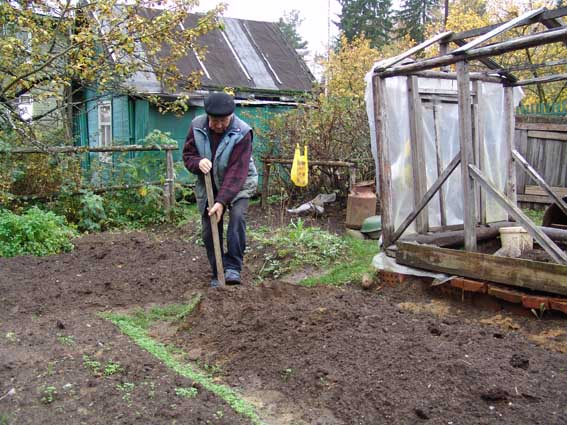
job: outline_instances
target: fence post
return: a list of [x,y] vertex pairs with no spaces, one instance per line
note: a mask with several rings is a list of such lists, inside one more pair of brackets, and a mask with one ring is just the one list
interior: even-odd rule
[[171,219],[172,208],[174,208],[175,204],[174,179],[174,172],[173,167],[174,167],[172,150],[167,148],[166,153],[166,178],[164,200],[165,208]]

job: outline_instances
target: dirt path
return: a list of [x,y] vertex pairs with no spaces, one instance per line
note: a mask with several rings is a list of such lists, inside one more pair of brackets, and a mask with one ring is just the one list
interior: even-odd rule
[[[198,308],[180,324],[153,327],[151,337],[176,346],[188,354],[184,358],[213,370],[213,380],[235,387],[245,399],[254,403],[264,424],[311,424],[567,424],[567,355],[538,346],[527,334],[547,333],[559,346],[565,342],[565,321],[501,316],[455,303],[435,299],[416,282],[394,289],[363,291],[357,287],[309,289],[276,281],[219,290],[207,289],[208,268],[203,262],[203,248],[181,237],[181,232],[152,234],[138,232],[92,235],[81,238],[74,252],[53,257],[0,259],[0,424],[209,424],[244,424],[250,421],[236,414],[224,400],[170,369],[97,314],[102,311],[131,312],[137,308],[189,302],[197,292],[203,296]],[[252,281],[255,271],[246,269],[244,278]],[[196,396],[184,397],[179,388],[194,394]]]

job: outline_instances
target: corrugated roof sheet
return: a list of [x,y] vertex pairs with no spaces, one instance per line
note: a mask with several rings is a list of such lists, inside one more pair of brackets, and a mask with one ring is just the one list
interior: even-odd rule
[[[206,54],[201,58],[193,52],[181,59],[178,63],[179,70],[186,76],[195,71],[203,71],[201,80],[202,88],[216,88],[231,87],[256,91],[310,91],[314,81],[313,76],[299,55],[285,40],[276,23],[227,18],[223,18],[224,30],[214,30],[199,38],[198,44],[206,47]],[[185,28],[195,27],[200,15],[191,14],[184,23]],[[155,17],[161,11],[153,9],[145,9],[139,12],[147,18]],[[143,84],[139,81],[132,81],[133,85],[142,92],[148,81]]]

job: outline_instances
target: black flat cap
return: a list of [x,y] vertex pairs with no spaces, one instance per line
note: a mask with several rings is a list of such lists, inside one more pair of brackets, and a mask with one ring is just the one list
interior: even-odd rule
[[213,93],[206,98],[204,102],[204,106],[205,110],[208,115],[218,117],[222,117],[227,116],[233,113],[235,109],[235,103],[232,96],[225,93]]

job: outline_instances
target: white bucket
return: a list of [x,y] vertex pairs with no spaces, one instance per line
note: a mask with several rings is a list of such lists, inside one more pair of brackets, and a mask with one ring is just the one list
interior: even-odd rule
[[523,227],[503,227],[499,229],[501,239],[502,249],[511,252],[515,252],[519,251],[521,253],[533,249],[533,239]]

